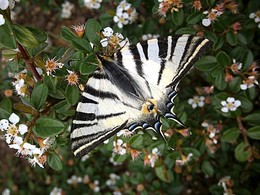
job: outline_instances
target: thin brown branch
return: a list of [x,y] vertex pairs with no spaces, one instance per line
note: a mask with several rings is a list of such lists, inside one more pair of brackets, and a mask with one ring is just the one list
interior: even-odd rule
[[239,116],[235,119],[237,119],[238,127],[240,130],[242,134],[247,145],[250,145],[249,141],[247,137],[247,132],[246,134],[247,131],[245,127],[243,126],[242,121],[242,117]]
[[36,69],[36,68],[32,59],[32,57],[31,59],[26,49],[19,43],[17,43],[18,47],[19,50],[22,56],[22,57],[26,63],[27,63],[29,67],[32,72],[33,76],[38,80],[36,81],[40,81],[42,79],[41,77]]

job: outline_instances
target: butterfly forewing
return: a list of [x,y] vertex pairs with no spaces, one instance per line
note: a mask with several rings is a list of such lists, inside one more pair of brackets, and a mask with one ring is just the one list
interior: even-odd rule
[[[201,55],[206,53],[210,44],[208,40],[201,37],[189,35],[184,35],[180,36],[170,36],[166,38],[149,40],[125,47],[116,53],[110,59],[99,57],[103,67],[95,71],[88,81],[77,108],[77,112],[73,121],[71,133],[72,149],[75,155],[80,157],[86,154],[121,129],[126,128],[133,130],[140,126],[144,128],[152,128],[160,132],[160,117],[163,116],[181,123],[172,111],[173,105],[173,100],[176,95],[177,85]],[[156,106],[156,112],[146,113],[152,108]]]

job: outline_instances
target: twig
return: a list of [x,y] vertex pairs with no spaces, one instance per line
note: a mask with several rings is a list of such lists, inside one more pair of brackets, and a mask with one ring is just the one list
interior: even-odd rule
[[21,52],[22,57],[24,60],[29,66],[30,70],[31,70],[33,75],[37,80],[38,81],[40,81],[42,79],[35,67],[34,63],[32,59],[29,55],[25,48],[19,43],[17,43],[19,51]]
[[238,126],[243,136],[246,143],[246,144],[250,146],[249,140],[248,140],[246,132],[247,132],[247,131],[243,125],[242,122],[242,117],[237,116],[239,117],[235,118],[237,119]]

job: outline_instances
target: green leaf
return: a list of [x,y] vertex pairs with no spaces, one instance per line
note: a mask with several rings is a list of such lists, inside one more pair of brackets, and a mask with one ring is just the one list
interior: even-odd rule
[[87,52],[92,52],[92,48],[90,44],[90,42],[83,38],[77,37],[73,38],[71,41],[73,46],[80,51]]
[[71,105],[65,100],[62,100],[64,101],[61,101],[58,103],[54,105],[54,109],[55,109],[57,113],[65,113],[70,109]]
[[0,117],[1,119],[5,119],[9,117],[11,113],[5,109],[0,107]]
[[247,52],[243,52],[242,61],[243,66],[243,70],[247,69],[251,64],[252,66],[252,64],[254,60],[254,56],[252,52],[253,51],[248,50]]
[[225,82],[225,75],[223,71],[222,71],[220,72],[218,73],[220,74],[216,74],[215,77],[214,84],[219,90],[223,91],[227,86],[227,82]]
[[31,31],[31,32],[37,40],[39,42],[37,43],[42,43],[46,41],[47,39],[47,35],[44,31],[39,28],[33,27],[27,27],[27,29]]
[[217,36],[215,34],[210,31],[206,31],[205,33],[205,37],[214,43],[217,41]]
[[226,53],[222,51],[220,51],[217,55],[216,57],[217,59],[218,64],[222,65],[223,68],[225,65],[231,65],[232,63],[232,62],[230,58],[227,53]]
[[27,28],[23,26],[19,25],[15,24],[17,25],[13,25],[13,27],[15,35],[16,38],[19,43],[24,46],[30,48],[37,47],[35,46],[39,45],[39,43],[37,39],[31,31]]
[[65,93],[66,95],[66,99],[68,102],[68,103],[72,105],[72,106],[78,103],[78,100],[80,96],[78,87],[75,85],[67,85]]
[[61,121],[48,117],[42,117],[36,121],[36,124],[34,130],[37,134],[38,135],[45,138],[45,137],[49,137],[54,136],[60,133],[64,130],[64,125]]
[[194,12],[192,13],[187,17],[186,22],[189,24],[195,24],[199,22],[200,21],[201,21],[202,14],[199,12]]
[[100,43],[101,36],[100,38],[99,33],[100,32],[102,28],[98,22],[94,19],[88,19],[85,25],[85,35],[88,39],[89,41],[95,45],[99,45]]
[[63,167],[62,162],[59,157],[56,153],[49,153],[48,156],[47,162],[50,167],[56,171],[58,171],[62,170]]
[[250,112],[253,108],[253,103],[248,99],[244,97],[240,97],[242,96],[238,97],[238,98],[241,102],[241,109],[246,113]]
[[[256,127],[249,128],[247,131],[248,138],[249,137],[253,139],[260,140],[260,126],[254,126]],[[259,117],[258,120],[260,119]]]
[[41,109],[44,104],[45,104],[48,94],[48,87],[44,84],[46,83],[41,83],[43,84],[36,85],[33,90],[31,96],[31,100],[32,104],[37,110]]
[[179,28],[175,33],[176,35],[189,34],[195,34],[195,30],[193,28],[189,27],[181,27],[183,28]]
[[36,110],[32,107],[24,104],[22,103],[15,103],[14,106],[15,109],[22,113],[27,114],[35,115],[39,114],[37,110]]
[[202,171],[208,176],[212,177],[214,174],[214,169],[212,165],[211,165],[209,161],[204,161],[202,164]]
[[76,33],[73,33],[70,29],[66,27],[62,27],[61,32],[61,37],[66,40],[69,41],[70,41],[76,37],[78,37],[74,34]]
[[229,82],[228,83],[229,89],[234,93],[238,93],[240,90],[240,85],[242,81],[241,82],[241,77],[237,77],[239,76],[235,77],[234,76],[233,80],[232,80]]
[[260,117],[260,112],[258,111],[259,112],[255,112],[251,114],[250,114],[243,118],[243,120],[248,122],[249,124],[254,125],[260,125],[260,119],[259,121]]
[[135,134],[137,135],[132,136],[129,142],[130,146],[136,149],[144,148],[143,147],[143,135],[139,134]]
[[166,168],[166,167],[162,165],[160,166],[155,167],[155,172],[158,178],[163,181],[166,182],[170,182],[169,172]]
[[45,76],[44,78],[44,82],[50,91],[55,92],[56,90],[56,82],[54,77],[50,76]]
[[218,50],[222,48],[224,44],[224,38],[222,37],[217,37],[217,39],[214,43],[213,46],[214,50]]
[[177,12],[173,12],[172,17],[173,23],[177,26],[179,26],[183,23],[184,19],[184,14],[183,9],[181,9]]
[[226,130],[222,136],[221,137],[221,141],[224,142],[231,142],[235,141],[238,137],[240,133],[240,130],[237,128],[233,128]]
[[248,160],[252,154],[252,153],[249,147],[245,142],[241,142],[235,149],[235,158],[240,162],[244,162]]
[[226,35],[226,39],[228,43],[232,46],[238,45],[237,44],[237,35],[236,35],[231,31],[229,31]]
[[217,60],[216,57],[212,56],[205,56],[201,58],[200,57],[200,61],[199,59],[195,64],[195,66],[198,70],[203,71],[211,71],[216,68],[217,64]]
[[13,31],[12,30],[12,29],[10,24],[6,19],[5,24],[4,24],[0,26],[0,48],[5,48],[14,49],[18,46],[16,46],[16,42]]
[[92,52],[92,54],[89,54],[86,59],[81,62],[80,65],[80,73],[83,75],[87,75],[93,73],[97,68],[97,61],[95,56]]

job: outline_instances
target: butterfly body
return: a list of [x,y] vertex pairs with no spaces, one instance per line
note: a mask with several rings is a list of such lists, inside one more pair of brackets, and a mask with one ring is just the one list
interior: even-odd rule
[[110,57],[104,57],[101,55],[96,55],[101,65],[90,77],[77,107],[77,112],[73,121],[71,133],[72,149],[75,155],[80,157],[86,154],[121,129],[126,128],[133,130],[141,126],[143,128],[151,128],[159,132],[161,131],[161,126],[160,117],[165,117],[176,121],[182,124],[172,111],[174,98],[177,94],[177,86],[181,79],[199,58],[199,57],[205,53],[209,46],[209,41],[205,38],[188,35],[184,35],[174,37],[170,36],[163,39],[153,39],[123,48]]

